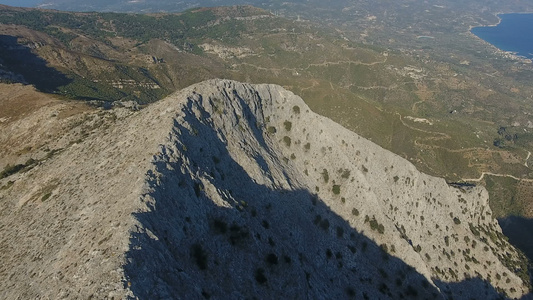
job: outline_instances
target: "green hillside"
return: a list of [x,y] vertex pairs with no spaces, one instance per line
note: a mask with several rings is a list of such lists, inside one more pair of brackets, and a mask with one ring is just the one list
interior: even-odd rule
[[[471,36],[461,35],[450,41],[450,35],[442,35],[443,39],[416,40],[410,49],[402,48],[406,40],[394,39],[388,47],[371,45],[355,37],[355,30],[340,30],[310,22],[285,19],[258,8],[242,6],[222,8],[196,9],[177,14],[68,13],[64,12],[0,7],[2,69],[24,76],[25,81],[44,91],[105,106],[133,101],[141,105],[156,101],[178,89],[209,78],[226,78],[255,83],[278,83],[302,97],[312,109],[411,161],[422,171],[446,178],[449,182],[465,181],[486,184],[492,195],[493,208],[497,216],[512,214],[533,217],[531,197],[533,174],[527,149],[533,149],[532,125],[528,121],[533,111],[528,98],[533,92],[533,86],[524,84],[523,76],[531,67],[518,61],[502,58],[485,50],[486,46]],[[439,48],[443,42],[463,44],[447,58]],[[513,206],[501,205],[508,202],[512,194]],[[385,35],[375,34],[374,39],[379,40]]]

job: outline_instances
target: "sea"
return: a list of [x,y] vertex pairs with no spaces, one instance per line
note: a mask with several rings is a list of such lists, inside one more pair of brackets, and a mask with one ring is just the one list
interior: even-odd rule
[[19,7],[34,7],[44,1],[42,0],[0,0],[0,4]]
[[533,13],[524,14],[522,13],[512,13],[508,14],[499,14],[498,16],[501,21],[497,26],[476,27],[472,28],[471,32],[477,36],[501,50],[514,53],[514,54],[528,58],[533,59]]

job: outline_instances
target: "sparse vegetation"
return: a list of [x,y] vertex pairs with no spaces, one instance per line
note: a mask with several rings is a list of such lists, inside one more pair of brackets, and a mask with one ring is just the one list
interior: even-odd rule
[[2,179],[17,173],[21,171],[27,171],[35,166],[35,165],[39,162],[35,160],[30,158],[30,159],[25,162],[27,163],[14,165],[7,164],[2,172],[0,172],[0,179]]
[[381,234],[384,234],[385,230],[384,225],[379,223],[374,216],[371,218],[367,215],[366,214],[364,223],[369,223],[371,229],[377,231]]
[[5,184],[7,185],[2,186],[0,189],[1,190],[6,190],[10,188],[14,183],[14,181],[9,181]]
[[[242,219],[234,219],[241,223],[239,224],[241,225],[233,223],[230,227],[224,220],[214,220],[211,225],[214,232],[219,235],[213,237],[219,242],[227,239],[232,245],[247,245],[247,240],[250,235],[248,230],[244,224],[250,224],[239,221]],[[269,248],[272,252],[266,255],[261,253],[261,258],[264,258],[264,261],[260,259],[260,264],[261,263],[270,271],[274,265],[283,265],[283,258],[280,263],[277,255],[275,253],[283,254],[287,250],[280,247],[284,245],[282,239],[275,236],[273,232],[276,231],[277,227],[271,230],[270,230],[270,224],[265,220],[260,224],[264,227],[258,226],[260,232],[254,232],[253,235],[254,237],[260,233],[262,235],[262,239],[260,243],[266,244],[266,236],[265,232],[271,233],[279,244],[277,248]],[[340,175],[340,178],[347,179],[351,176],[350,170],[346,169],[337,169],[340,167],[337,166],[333,169],[329,168],[333,172],[331,181],[332,185],[331,190],[334,195],[339,195],[341,192],[341,187],[339,184],[335,184],[337,180],[337,182],[343,183],[343,195],[349,199],[348,204],[352,204],[349,206],[342,206],[342,209],[344,209],[348,212],[350,206],[355,205],[352,203],[356,203],[361,204],[356,199],[356,193],[351,192],[357,189],[351,185],[343,180],[339,180],[338,176]],[[399,124],[402,120],[400,117],[399,121],[393,114],[394,120],[391,116],[391,123],[395,124],[398,128],[393,128],[402,134],[400,135],[406,138],[403,140],[399,140],[395,138],[390,140],[394,148],[401,149],[398,151],[404,151],[406,157],[414,158],[426,162],[426,156],[421,156],[417,156],[417,152],[410,148],[407,144],[411,137],[415,136],[419,133],[413,133],[411,129],[406,127]],[[320,228],[329,232],[320,234],[329,237],[335,238],[335,233],[338,238],[342,238],[351,243],[348,239],[348,235],[350,235],[350,232],[346,233],[344,228],[349,228],[349,226],[343,225],[346,227],[336,226],[336,224],[340,224],[336,218],[332,215],[325,215],[328,218],[324,218],[317,216],[318,220],[314,220],[317,227],[314,229],[320,231],[319,227]],[[213,249],[211,245],[208,248],[207,244],[202,245],[200,244],[195,244],[190,250],[190,252],[192,259],[198,268],[205,271],[208,267],[212,268],[217,258],[213,259],[213,255],[211,252],[211,262],[209,259],[209,253],[204,249]],[[460,149],[453,143],[451,141],[449,145],[447,141],[436,140],[430,137],[425,140],[419,139],[420,144],[427,143],[431,145],[424,145],[425,149],[430,149],[426,152],[430,152],[427,156],[433,156],[439,150],[435,150],[431,147],[435,147],[435,149]],[[506,245],[498,234],[491,231],[484,232],[483,230],[473,226],[473,225],[469,223],[470,229],[475,236],[481,239],[481,237],[485,237],[497,245],[491,244],[491,247],[500,247],[506,249]],[[369,223],[370,228],[374,231],[384,234],[385,230],[384,225],[378,222],[375,217],[369,218],[368,214],[365,219],[365,223]],[[25,164],[23,165],[10,166],[0,173],[0,178],[3,178],[21,171],[28,166]],[[261,268],[257,268],[254,273],[256,281],[260,284],[264,284],[268,281],[265,274],[265,270]],[[325,213],[323,210],[324,204],[317,205],[317,200],[313,197],[312,201],[313,201],[314,206],[309,206],[308,198],[305,198],[305,207],[311,209],[315,212],[319,212],[324,215]],[[198,198],[204,198],[204,187],[201,181],[193,183],[193,187],[194,193]],[[507,257],[501,257],[498,259],[504,260],[508,260],[507,264],[511,266],[516,270],[519,268],[524,267],[518,263],[515,258]],[[369,135],[375,132],[379,133],[391,131],[389,127],[385,128],[378,128],[384,130],[378,130],[375,128],[371,128],[369,129],[365,128],[361,129],[363,132],[363,134]],[[310,164],[311,177],[305,179],[311,181],[311,180],[320,181],[321,178],[316,169],[312,171],[313,166],[314,165]],[[71,37],[66,33],[61,34],[62,30],[57,30],[58,32],[49,33],[59,38],[70,41]],[[386,114],[389,104],[384,102],[379,105],[383,105],[385,107],[384,112],[376,111],[374,115],[375,115],[379,118],[389,115]],[[286,131],[291,131],[295,133],[299,133],[296,127],[292,129],[292,124],[289,120],[284,122],[284,127]],[[294,146],[292,151],[297,151],[300,144],[300,139],[305,142],[305,137],[295,136]],[[325,168],[321,174],[323,179],[325,183],[330,183],[330,178],[327,170]],[[467,255],[463,254],[467,261],[471,261],[475,264],[471,264],[474,269],[480,267],[475,265],[476,263],[475,258]],[[419,114],[426,114],[427,108],[423,105],[434,105],[429,102],[421,104]],[[323,196],[328,196],[329,184],[325,185],[327,184],[316,183],[323,187]],[[41,199],[43,201],[45,201],[52,196],[52,192],[43,193],[41,192],[36,195],[43,195]],[[418,291],[414,290],[410,290],[411,286],[409,286],[404,294],[405,295],[410,295],[416,297]],[[282,140],[288,148],[292,143],[290,136],[285,136]],[[297,161],[298,163],[302,160],[312,157],[311,153],[303,154],[299,156]],[[437,165],[433,164],[427,164],[427,168],[435,170],[440,170],[439,166],[440,162]],[[347,246],[353,254],[356,250],[355,246],[359,244],[360,239],[353,243],[354,246]],[[271,126],[266,128],[269,134],[275,134],[277,130],[275,127]],[[298,79],[293,79],[295,80],[288,83],[295,87],[296,91],[297,90],[302,87],[298,87]],[[346,92],[340,91],[334,91],[336,94],[332,96],[342,96],[351,95]],[[277,54],[279,53],[279,49],[272,47],[273,59],[277,59]],[[396,82],[385,76],[382,80],[385,86],[386,85],[391,82]],[[243,202],[239,202],[238,209],[243,210],[247,207],[246,202],[242,201]],[[275,243],[273,237],[268,237],[268,242],[270,246],[275,247]],[[375,139],[387,146],[387,144],[384,140],[389,141],[389,140],[382,137],[378,137]],[[381,286],[380,284],[380,289],[384,293],[388,293],[389,289],[387,285]],[[264,214],[268,214],[268,212],[263,211],[258,207],[259,211],[253,214],[261,216]],[[243,220],[248,220],[248,214],[244,213],[240,213],[237,218],[246,218]],[[222,161],[217,157],[212,155],[212,159],[215,164],[218,164]],[[441,127],[437,128],[440,125],[436,121],[434,128],[435,128],[434,132],[438,132],[440,134]],[[440,157],[444,155],[449,155],[450,157],[458,155],[454,152],[450,152],[453,154],[442,154],[439,152],[436,156]],[[295,114],[300,114],[300,109],[298,106],[294,106],[292,109]],[[204,153],[207,161],[209,161],[209,157],[211,153],[207,148]],[[359,216],[360,212],[354,207],[351,212],[355,216]],[[459,218],[452,216],[454,223],[457,225],[461,224]],[[187,193],[192,194],[190,181],[188,185],[184,191],[189,192]],[[331,74],[328,73],[328,76],[334,76],[338,74],[330,69],[332,68],[327,68]],[[336,202],[340,198],[341,203],[346,203],[346,198],[334,197]],[[412,183],[416,180],[415,179],[411,180],[408,176],[404,181],[409,184]],[[223,157],[224,161],[224,165],[232,163],[230,159]],[[251,219],[249,223],[259,224],[259,218],[257,219]],[[336,258],[341,261],[342,257],[341,252],[336,252]],[[418,252],[422,252],[422,247],[419,245],[413,248]],[[364,165],[361,165],[361,168],[364,173],[370,172]],[[363,242],[362,245],[363,252],[365,251],[368,245],[367,242]],[[347,289],[347,294],[350,296],[355,296],[355,290],[351,290],[349,293]],[[311,146],[309,142],[304,145],[304,149],[309,150]],[[439,240],[443,237],[439,235],[443,231],[438,231],[436,234],[434,230],[434,236],[439,236]],[[198,47],[194,45],[190,45],[190,51],[200,51],[198,50],[193,50]],[[394,232],[394,227],[391,222],[387,221],[388,226],[391,226],[389,230],[393,230]],[[448,235],[445,238],[445,242],[447,246],[450,246],[449,239]],[[297,265],[298,261],[297,255],[290,254],[293,255],[295,264],[293,265]],[[329,231],[330,223],[331,219],[331,225],[336,228],[335,232],[332,227],[331,235]],[[428,253],[425,253],[424,257],[428,260],[432,260]],[[255,80],[265,75],[258,75],[249,80]],[[398,286],[402,286],[404,283],[404,279],[400,279]],[[307,79],[314,75],[310,73],[303,76]],[[295,152],[290,155],[290,159],[296,159]],[[361,205],[363,212],[369,211],[364,205]],[[368,92],[365,88],[362,93],[366,98]],[[393,177],[394,182],[398,182],[400,178],[397,176]],[[322,145],[313,145],[314,149],[318,150]],[[387,245],[383,243],[384,247],[381,248],[387,253]],[[433,258],[435,263],[440,260],[440,256]],[[357,85],[362,83],[358,82],[354,82],[354,89],[357,89]],[[468,244],[471,242],[465,236],[464,241]],[[331,257],[333,253],[330,249],[328,249],[329,257]],[[412,215],[414,221],[416,216],[418,220],[417,212]],[[442,172],[451,172],[452,167],[449,168]],[[348,256],[345,260],[346,268],[348,267]],[[280,81],[284,80],[283,75],[280,75],[280,79],[275,79]],[[290,105],[282,108],[290,111]],[[450,269],[450,271],[444,271],[453,275],[454,271]],[[355,56],[359,59],[364,60],[364,56]],[[333,203],[337,208],[340,206],[338,202]],[[425,221],[422,215],[419,218],[421,222]],[[357,226],[361,220],[359,219],[355,219]],[[423,232],[421,235],[424,235],[426,231],[422,224]],[[391,283],[395,276],[391,272]],[[343,248],[344,253],[345,255],[348,253],[346,248]],[[364,115],[360,118],[366,118],[364,111],[360,115]],[[198,131],[192,130],[192,134],[198,134]],[[208,131],[202,130],[202,137]],[[475,241],[472,241],[472,248],[475,248]],[[376,69],[380,69],[379,62],[375,67]],[[391,205],[390,213],[393,214],[393,206]],[[266,49],[269,45],[266,41],[264,44]],[[273,279],[274,273],[268,276],[274,281]],[[252,201],[249,203],[259,203],[254,200],[250,199]],[[437,89],[434,85],[430,88],[433,90]],[[466,222],[464,218],[468,216],[464,216],[460,218],[465,222]],[[254,269],[252,267],[248,272],[252,273]],[[360,68],[364,69],[365,64],[363,63]],[[320,254],[323,255],[323,248],[321,248]],[[368,126],[383,126],[381,125],[375,125],[371,124]],[[287,156],[289,152],[290,154],[289,150],[285,149]],[[374,170],[374,166],[366,164]],[[306,168],[305,172],[306,176],[309,173]],[[394,252],[393,244],[391,247],[391,251]],[[486,251],[489,251],[489,247],[485,246]],[[359,69],[359,64],[357,64],[355,69]],[[287,162],[288,161],[287,157],[282,159]],[[225,183],[227,185],[231,183],[231,180]],[[419,240],[417,235],[413,240]],[[187,254],[187,248],[185,248],[185,257]],[[279,141],[280,136],[274,138]],[[340,248],[333,248],[335,252]],[[342,145],[347,148],[351,146],[344,146],[344,140]],[[446,161],[452,160],[452,158],[447,158]],[[316,189],[317,193],[319,190],[318,185]],[[213,115],[215,118],[219,118],[219,116]],[[443,126],[449,123],[443,122]],[[408,279],[405,283],[406,284],[410,282]],[[414,95],[415,93],[411,91],[408,91]],[[386,239],[386,237],[382,237],[379,239]],[[258,238],[253,242],[261,240]],[[405,228],[402,233],[405,235]],[[401,236],[410,241],[407,237]],[[351,64],[347,64],[351,69]],[[424,124],[414,124],[422,126]],[[193,148],[190,152],[195,152]],[[459,250],[458,257],[461,256]],[[374,288],[378,283],[374,283]],[[432,134],[427,133],[428,137]],[[356,127],[355,123],[351,125]],[[401,183],[404,183],[403,177]],[[384,201],[390,199],[381,199]],[[420,202],[423,206],[425,203]],[[398,210],[397,206],[394,211]],[[52,31],[49,27],[48,31]],[[306,92],[302,91],[302,93],[310,93]],[[438,94],[438,90],[434,93]],[[295,132],[291,130],[295,128]],[[418,179],[416,176],[412,178]],[[463,210],[463,214],[467,213]],[[214,23],[209,24],[216,24],[216,22],[212,22]],[[342,47],[337,47],[342,50]],[[314,68],[309,68],[311,71]],[[388,92],[383,92],[384,95]],[[244,127],[239,127],[243,130]],[[361,157],[356,158],[361,160]],[[104,39],[107,37],[100,37]],[[369,97],[370,100],[374,98]],[[296,119],[294,116],[292,120]],[[447,151],[441,150],[445,153]],[[504,162],[500,164],[505,165]],[[418,201],[416,204],[418,208]],[[429,235],[432,233],[428,231]],[[212,28],[217,26],[213,25]],[[277,122],[278,126],[281,125]],[[368,155],[367,153],[362,156]],[[387,175],[389,176],[388,181],[391,175]],[[388,194],[385,198],[389,197]],[[166,18],[164,15],[162,18]],[[144,34],[139,32],[138,34]],[[100,34],[106,34],[105,32]],[[227,38],[227,35],[223,36]],[[398,59],[396,56],[394,59]],[[399,63],[396,60],[395,63]],[[257,70],[261,70],[259,67]],[[258,74],[261,71],[257,71]],[[414,86],[414,84],[408,83]],[[405,86],[402,83],[401,86]],[[312,87],[310,91],[313,91]],[[324,153],[328,153],[325,150]],[[31,165],[35,162],[33,162],[29,165]],[[206,172],[210,172],[207,169]],[[353,219],[349,221],[355,221]],[[483,231],[483,235],[481,232],[479,231]],[[223,245],[227,247],[227,244]],[[382,277],[385,277],[382,273]],[[148,35],[146,38],[149,39]],[[345,99],[350,99],[348,98],[342,98]],[[294,69],[299,69],[295,67]],[[190,229],[188,234],[190,234]],[[300,261],[302,260],[300,256]],[[337,85],[334,86],[337,88]],[[313,97],[310,101],[312,101]],[[316,168],[316,164],[314,167]],[[228,210],[232,212],[232,210]],[[448,251],[451,249],[447,249]],[[465,253],[467,252],[465,249]],[[370,251],[371,253],[374,251]],[[200,28],[201,26],[197,27]],[[195,28],[192,29],[196,30]],[[295,29],[299,30],[298,28]],[[212,172],[216,173],[215,171]],[[462,203],[461,201],[458,202]],[[450,221],[449,219],[446,220]],[[470,251],[469,249],[466,250]],[[397,254],[400,255],[401,253]]]

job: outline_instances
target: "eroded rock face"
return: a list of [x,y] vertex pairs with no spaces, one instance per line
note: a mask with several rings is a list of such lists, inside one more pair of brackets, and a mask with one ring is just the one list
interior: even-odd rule
[[[483,295],[497,296],[496,288],[512,297],[519,297],[528,291],[516,271],[522,268],[520,257],[504,238],[496,221],[492,218],[486,191],[481,187],[450,187],[444,180],[420,173],[407,161],[360,137],[328,119],[314,114],[300,98],[279,86],[243,84],[224,80],[212,80],[189,87],[139,112],[118,119],[115,125],[95,131],[90,137],[24,174],[10,187],[0,193],[6,208],[1,214],[2,261],[6,261],[0,273],[7,280],[0,294],[6,298],[44,296],[87,297],[192,298],[348,298],[445,298],[451,295],[458,298]],[[42,187],[51,183],[55,188],[47,200],[39,199]]]

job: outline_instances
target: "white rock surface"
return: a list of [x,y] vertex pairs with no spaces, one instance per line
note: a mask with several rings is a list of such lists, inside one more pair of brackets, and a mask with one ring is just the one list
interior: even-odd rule
[[519,297],[529,291],[514,272],[520,262],[518,253],[503,237],[497,222],[492,218],[487,193],[482,187],[451,187],[444,180],[419,173],[412,164],[333,122],[312,112],[300,98],[278,86],[244,84],[223,80],[211,80],[185,89],[143,110],[117,120],[114,125],[97,129],[87,138],[26,172],[13,175],[0,181],[0,188],[10,179],[16,182],[0,191],[0,262],[0,299],[119,298],[236,299],[256,297],[260,299],[293,298],[317,299],[346,298],[444,298],[450,295],[457,299],[480,295],[497,296],[496,287],[511,297]]

